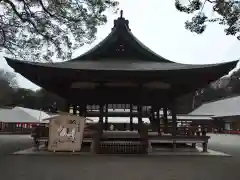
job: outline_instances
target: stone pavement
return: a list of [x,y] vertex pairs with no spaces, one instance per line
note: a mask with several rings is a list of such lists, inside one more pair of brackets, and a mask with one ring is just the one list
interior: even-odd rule
[[228,179],[233,180],[240,180],[239,167],[239,162],[234,162],[232,158],[227,157],[187,156],[152,156],[150,157],[138,156],[71,156],[9,156],[2,158],[0,164],[1,178],[5,180],[34,180],[61,180],[70,179],[75,180],[79,179],[90,180],[111,180],[116,179],[133,180],[157,180],[161,179],[166,180],[174,180],[178,179],[191,180],[224,180]]
[[[160,151],[150,153],[147,155],[145,156],[228,156],[230,157],[231,155],[221,152],[208,149],[208,152],[202,152],[202,148],[200,147],[196,147],[196,151],[184,151],[184,149],[173,152],[171,149],[165,150],[167,149],[159,150]],[[90,153],[84,152],[51,152],[42,150],[38,151],[31,147],[31,148],[26,149],[14,152],[13,154],[16,155],[79,155],[98,156],[103,156],[101,155],[94,155]],[[117,155],[120,156],[129,156],[129,155]],[[131,155],[130,156],[134,156],[135,155]]]
[[[8,180],[67,180],[65,179],[77,180],[81,179],[88,180],[122,180],[120,179],[129,180],[157,180],[161,179],[166,180],[175,180],[179,179],[190,180],[239,180],[240,178],[239,168],[240,162],[240,148],[239,144],[235,145],[228,143],[231,142],[237,144],[232,139],[236,140],[235,137],[229,136],[227,137],[215,137],[210,144],[210,149],[221,151],[233,155],[232,157],[214,156],[136,156],[71,156],[42,156],[4,155],[0,156],[0,167],[1,179]],[[10,142],[16,145],[11,145],[12,147],[16,146],[25,148],[27,139],[21,138]],[[222,139],[229,142],[222,142]],[[29,147],[31,147],[31,143],[29,141]]]
[[31,140],[30,135],[14,135],[0,134],[0,155],[10,154],[11,153],[21,150],[26,149],[32,147],[32,138]]

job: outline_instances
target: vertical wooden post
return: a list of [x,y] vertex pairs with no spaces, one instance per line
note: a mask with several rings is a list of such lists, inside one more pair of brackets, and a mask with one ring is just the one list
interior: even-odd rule
[[167,112],[167,108],[165,107],[164,106],[163,111],[164,125],[164,133],[168,133],[168,123]]
[[108,130],[108,104],[106,104],[105,107],[105,130]]
[[87,107],[89,105],[85,104],[84,109],[84,117],[87,117],[87,110],[88,112]]
[[133,104],[130,104],[130,131],[133,131]]
[[99,120],[100,130],[102,133],[103,125],[103,116],[104,110],[104,106],[105,105],[101,104],[99,106],[99,113],[100,111],[99,116]]
[[203,152],[207,152],[208,150],[208,144],[209,143],[205,142],[203,143],[202,144]]
[[152,104],[149,114],[149,118],[152,131],[155,131],[156,126],[155,128],[155,126],[156,122],[155,124],[155,119],[154,108]]
[[172,102],[171,107],[172,121],[172,136],[176,136],[177,130],[177,122],[176,111],[174,102]]
[[156,122],[157,125],[157,129],[158,135],[161,135],[160,126],[160,108],[157,108],[157,115],[156,113],[157,119],[156,117],[157,123]]
[[70,104],[69,103],[65,103],[64,112],[70,113],[69,112]]
[[138,129],[140,129],[142,125],[142,106],[140,105],[137,106],[138,118]]
[[75,103],[73,106],[73,115],[77,115],[77,105]]
[[85,104],[81,104],[80,107],[80,111],[79,116],[86,117],[87,107],[87,105]]
[[137,107],[138,115],[138,131],[140,135],[142,148],[141,147],[141,152],[143,153],[147,153],[148,151],[147,152],[148,148],[148,130],[145,124],[143,124],[142,118],[143,114],[142,113],[143,107],[142,105],[138,105]]
[[81,104],[79,108],[79,116],[83,116],[83,105]]

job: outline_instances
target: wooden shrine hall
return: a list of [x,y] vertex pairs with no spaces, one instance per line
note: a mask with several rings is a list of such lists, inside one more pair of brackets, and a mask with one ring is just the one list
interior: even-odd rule
[[[123,17],[123,11],[121,11],[120,17],[114,21],[114,25],[107,37],[97,45],[85,53],[78,57],[68,61],[55,63],[45,63],[26,61],[22,61],[6,57],[7,63],[16,71],[34,83],[49,91],[54,93],[67,100],[66,111],[69,111],[69,105],[73,106],[73,114],[79,113],[80,116],[88,116],[90,110],[87,108],[97,104],[98,110],[99,122],[93,137],[95,152],[100,153],[109,150],[109,143],[117,144],[121,147],[121,143],[125,142],[124,153],[133,141],[137,143],[133,146],[138,148],[137,152],[146,153],[149,146],[149,141],[167,142],[171,142],[174,148],[177,142],[182,142],[193,143],[202,142],[204,151],[206,152],[208,137],[191,134],[192,135],[179,135],[176,121],[175,101],[178,97],[205,87],[210,83],[229,73],[236,65],[238,61],[215,64],[202,65],[182,64],[171,61],[158,55],[152,51],[143,44],[133,35],[129,26],[129,21]],[[119,132],[109,131],[104,124],[107,124],[108,110],[108,104],[126,104],[129,111],[129,121],[131,125],[133,115],[138,118],[138,132]],[[149,116],[151,123],[157,133],[149,134],[142,120],[143,117]],[[159,131],[160,118],[159,114],[162,108],[165,127],[161,134]],[[167,114],[168,109],[172,116],[170,129],[166,127],[168,123]],[[145,107],[151,107],[147,111]],[[158,116],[153,116],[154,112]],[[160,44],[162,40],[158,40]]]

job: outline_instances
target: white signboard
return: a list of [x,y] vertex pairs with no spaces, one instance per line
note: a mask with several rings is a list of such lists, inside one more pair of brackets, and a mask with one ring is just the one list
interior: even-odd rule
[[83,138],[83,134],[84,130],[85,122],[86,119],[83,117],[68,115],[59,115],[61,116],[54,117],[50,119],[49,126],[49,139],[48,150],[53,151],[80,151]]

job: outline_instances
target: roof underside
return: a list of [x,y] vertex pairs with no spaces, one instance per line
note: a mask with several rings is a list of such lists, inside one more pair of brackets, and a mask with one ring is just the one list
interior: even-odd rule
[[[216,80],[226,74],[236,66],[237,61],[212,65],[186,65],[174,63],[141,62],[128,64],[129,63],[117,61],[117,65],[112,62],[106,61],[98,62],[94,61],[88,62],[54,63],[55,64],[33,63],[18,61],[7,58],[8,64],[17,72],[36,84],[67,99],[77,99],[78,96],[83,101],[88,101],[94,103],[94,101],[104,101],[108,99],[110,103],[131,103],[131,102],[145,99],[147,105],[154,101],[158,101],[169,96],[176,97],[189,93],[200,88],[202,88],[212,81]],[[170,89],[145,89],[139,90],[139,88],[145,86],[146,83],[152,83],[150,82],[155,81],[169,84]],[[80,82],[90,82],[95,83],[100,88],[92,89],[70,89],[73,84]],[[111,88],[104,85],[107,83],[126,82],[129,83],[138,84],[133,88]],[[116,91],[122,93],[122,95],[118,93],[116,97]],[[118,98],[118,101],[113,101]],[[91,97],[92,101],[88,98]]]
[[197,65],[186,64],[174,63],[152,62],[143,61],[139,60],[106,60],[96,61],[92,60],[84,61],[72,61],[56,63],[45,63],[29,62],[16,60],[8,58],[6,58],[7,61],[10,66],[14,68],[15,67],[27,68],[27,66],[31,67],[52,68],[52,70],[57,69],[61,69],[82,70],[105,71],[160,71],[164,71],[187,70],[195,70],[209,68],[216,68],[220,69],[222,67],[230,67],[235,66],[235,64],[239,61],[235,61],[226,63],[213,64]]

